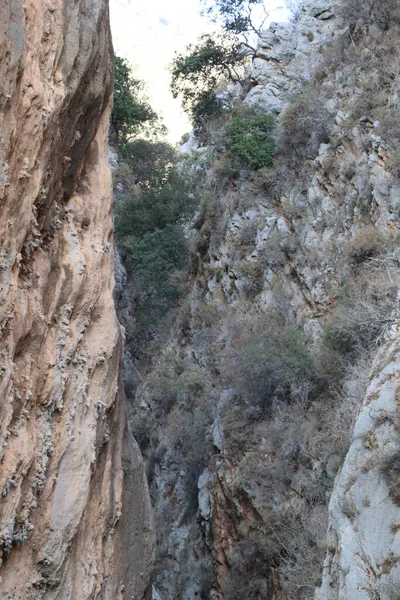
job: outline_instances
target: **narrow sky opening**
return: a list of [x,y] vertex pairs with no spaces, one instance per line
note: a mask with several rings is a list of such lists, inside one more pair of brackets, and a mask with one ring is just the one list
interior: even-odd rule
[[[162,116],[169,131],[169,140],[173,143],[178,142],[184,133],[190,131],[191,126],[187,117],[181,109],[179,100],[174,100],[169,90],[170,76],[168,68],[176,51],[181,51],[190,43],[195,42],[198,36],[210,29],[210,25],[206,19],[200,15],[200,0],[145,0],[110,0],[111,24],[115,52],[136,67],[136,76],[146,82],[148,95],[153,108]],[[269,0],[264,4],[270,15],[268,20],[288,20],[288,12],[282,8],[283,0]]]

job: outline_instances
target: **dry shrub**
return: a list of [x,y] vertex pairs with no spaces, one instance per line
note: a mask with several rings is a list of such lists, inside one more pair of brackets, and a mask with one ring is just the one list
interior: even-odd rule
[[341,5],[340,16],[344,23],[354,27],[356,25],[365,26],[377,24],[384,30],[388,29],[393,23],[400,22],[400,4],[399,0],[348,0]]
[[370,258],[351,275],[343,290],[342,297],[335,310],[331,320],[326,326],[324,340],[325,346],[337,352],[346,360],[360,356],[382,340],[386,331],[397,321],[399,314],[398,290],[400,285],[399,273],[400,259],[400,254],[397,250],[390,253],[378,255]]
[[350,261],[354,265],[359,265],[369,259],[382,253],[385,249],[388,239],[374,226],[370,225],[363,228],[357,234],[349,243],[347,247],[347,255]]
[[390,496],[394,504],[400,506],[400,448],[392,453],[386,456],[381,459],[380,470],[384,477],[387,487],[388,487]]
[[242,260],[238,265],[238,269],[243,285],[243,290],[245,293],[247,299],[254,299],[263,290],[264,280],[265,279],[263,266],[259,262]]
[[280,531],[278,535],[287,551],[281,558],[280,564],[277,569],[282,576],[283,587],[291,597],[312,599],[316,588],[321,584],[321,577],[326,548],[326,533],[328,526],[328,513],[327,506],[318,505],[304,512],[302,516],[296,515],[292,521],[290,531],[286,528]]
[[253,220],[245,223],[239,231],[237,239],[237,243],[240,247],[244,247],[245,249],[249,249],[253,247],[255,243],[257,234],[258,226],[258,222]]
[[321,89],[310,85],[304,89],[302,93],[292,102],[282,114],[280,118],[278,133],[278,148],[281,154],[291,153],[303,156],[307,156],[318,151],[320,144],[329,142],[329,133],[333,122],[333,118],[325,105],[326,100]]
[[244,402],[262,414],[268,413],[275,399],[290,397],[292,385],[303,380],[312,380],[314,373],[314,367],[305,336],[295,326],[289,326],[277,320],[276,316],[266,315],[249,323],[233,332],[232,343],[222,356],[221,367],[224,379],[229,387],[234,387]]
[[260,253],[260,258],[266,265],[274,267],[282,267],[288,262],[288,258],[282,246],[282,241],[283,235],[275,228],[264,243],[262,249]]

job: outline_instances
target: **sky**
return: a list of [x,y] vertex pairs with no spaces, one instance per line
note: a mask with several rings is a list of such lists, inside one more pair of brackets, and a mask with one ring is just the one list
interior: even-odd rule
[[[209,30],[210,26],[206,19],[200,16],[200,0],[110,0],[111,26],[115,53],[127,59],[135,67],[135,76],[145,81],[148,95],[152,106],[162,117],[169,131],[169,140],[174,143],[179,141],[183,134],[192,130],[188,118],[181,110],[179,100],[174,100],[169,90],[170,75],[167,69],[173,58],[175,51],[182,51],[190,43],[194,42],[200,34]],[[270,14],[270,20],[287,20],[287,13],[277,8],[283,4],[285,0],[266,0],[265,4]]]

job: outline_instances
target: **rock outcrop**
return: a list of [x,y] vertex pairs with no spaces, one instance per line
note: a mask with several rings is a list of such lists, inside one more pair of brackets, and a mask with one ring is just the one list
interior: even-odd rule
[[0,5],[0,207],[0,430],[1,452],[0,485],[0,597],[18,600],[44,598],[85,600],[92,599],[143,598],[149,591],[153,544],[152,519],[140,453],[127,428],[120,377],[122,337],[113,304],[113,250],[110,177],[106,153],[113,64],[106,0],[53,0],[7,0]]
[[323,61],[323,49],[329,39],[341,33],[335,15],[337,4],[331,0],[302,2],[296,22],[271,23],[269,28],[261,33],[255,59],[254,57],[251,73],[252,88],[246,97],[245,102],[251,106],[262,106],[264,110],[279,114],[288,103],[293,95],[301,85],[312,80],[316,69]]
[[330,523],[328,537],[328,553],[323,570],[323,583],[316,596],[320,600],[332,600],[356,598],[363,600],[378,598],[382,600],[392,600],[398,596],[400,580],[400,545],[398,532],[400,514],[399,475],[400,471],[398,437],[399,425],[399,333],[393,330],[391,338],[378,354],[371,371],[369,387],[355,425],[351,445],[342,468],[336,480],[330,504]]

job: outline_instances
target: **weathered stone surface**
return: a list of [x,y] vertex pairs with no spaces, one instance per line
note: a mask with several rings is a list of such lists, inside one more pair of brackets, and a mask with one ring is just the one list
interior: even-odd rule
[[259,39],[256,57],[252,64],[251,78],[256,85],[250,91],[245,100],[247,104],[260,107],[264,110],[279,114],[287,104],[298,85],[299,81],[303,82],[311,79],[313,73],[321,61],[321,54],[317,51],[322,49],[327,40],[338,33],[338,25],[335,16],[338,4],[322,0],[318,2],[304,2],[297,23],[271,23],[269,29],[262,31]]
[[113,304],[113,252],[111,222],[111,185],[106,153],[112,66],[107,2],[103,0],[5,0],[0,7],[0,201],[1,211],[0,222],[0,436],[1,446],[0,501],[0,572],[2,597],[17,600],[43,598],[73,599],[121,598],[123,586],[139,599],[147,592],[153,548],[152,523],[143,469],[138,449],[127,430],[120,378],[122,339]]
[[396,597],[400,575],[399,567],[400,543],[397,526],[400,515],[398,496],[394,497],[386,483],[387,472],[398,473],[399,465],[395,462],[398,454],[397,438],[399,357],[399,334],[393,331],[393,339],[380,350],[372,369],[368,390],[356,422],[351,446],[336,482],[330,505],[330,526],[328,536],[328,552],[323,571],[323,583],[316,596],[317,600],[348,600],[353,597],[368,600],[372,597],[391,600]]

